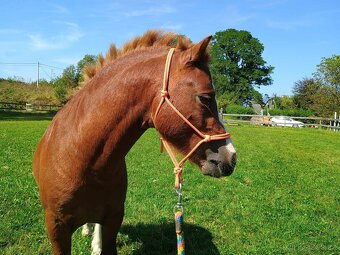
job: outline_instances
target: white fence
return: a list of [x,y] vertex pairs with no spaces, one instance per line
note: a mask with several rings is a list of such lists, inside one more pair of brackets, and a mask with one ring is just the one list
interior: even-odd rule
[[[228,125],[237,125],[240,123],[245,123],[257,125],[271,125],[270,119],[274,117],[280,117],[278,116],[272,116],[260,115],[238,114],[222,114],[222,118],[224,122]],[[335,113],[333,118],[311,117],[291,117],[292,119],[297,120],[303,122],[305,126],[313,128],[323,128],[332,129],[337,131],[340,130],[340,116],[337,116],[337,113]]]

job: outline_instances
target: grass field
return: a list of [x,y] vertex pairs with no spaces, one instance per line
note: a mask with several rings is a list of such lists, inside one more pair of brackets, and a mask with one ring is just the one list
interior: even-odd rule
[[[340,133],[321,130],[258,127],[252,126],[237,126],[229,128],[238,152],[238,165],[233,175],[227,178],[215,179],[201,175],[196,167],[188,163],[185,165],[184,180],[185,229],[186,237],[186,254],[210,255],[217,254],[339,254],[339,236],[340,138]],[[132,254],[175,254],[176,244],[172,211],[176,200],[173,188],[172,164],[166,154],[160,154],[158,135],[154,130],[150,130],[140,139],[127,156],[129,179],[129,187],[126,204],[126,215],[118,238],[119,254],[123,255]],[[44,227],[42,210],[39,202],[38,193],[31,171],[32,154],[49,121],[13,121],[0,121],[0,254],[50,254],[50,247]],[[78,230],[73,237],[73,254],[90,254],[90,238],[83,238]]]

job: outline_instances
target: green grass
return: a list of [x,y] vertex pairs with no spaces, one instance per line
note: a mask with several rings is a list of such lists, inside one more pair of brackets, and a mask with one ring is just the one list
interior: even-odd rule
[[[322,130],[256,127],[252,126],[234,126],[229,128],[238,152],[238,164],[234,174],[228,178],[216,179],[201,175],[197,167],[186,163],[183,181],[184,189],[186,253],[206,255],[221,254],[339,254],[339,237],[340,133]],[[129,186],[126,204],[126,215],[118,238],[119,254],[175,254],[176,244],[172,212],[176,199],[173,189],[174,180],[171,161],[166,154],[160,154],[158,135],[154,130],[150,130],[137,142],[127,157],[129,180]],[[0,254],[50,254],[50,247],[44,227],[42,210],[39,202],[38,193],[31,171],[31,163],[34,150],[49,121],[0,121]],[[90,254],[90,238],[82,238],[78,230],[73,237],[73,254]]]

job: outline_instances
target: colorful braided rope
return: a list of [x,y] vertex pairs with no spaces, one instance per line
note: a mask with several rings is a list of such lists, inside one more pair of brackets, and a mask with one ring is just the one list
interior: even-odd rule
[[176,227],[177,243],[177,247],[178,255],[185,255],[184,246],[185,248],[184,241],[184,234],[182,230],[183,222],[183,215],[181,211],[179,211],[175,213],[175,223]]

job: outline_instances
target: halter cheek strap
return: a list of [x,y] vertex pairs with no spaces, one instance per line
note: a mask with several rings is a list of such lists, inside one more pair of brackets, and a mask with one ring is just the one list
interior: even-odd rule
[[165,65],[165,68],[163,78],[163,86],[161,92],[161,100],[153,117],[154,124],[161,107],[165,101],[181,119],[188,125],[202,138],[191,150],[179,163],[175,155],[175,154],[168,143],[165,139],[161,137],[162,147],[164,146],[170,157],[174,165],[175,181],[175,188],[179,189],[181,185],[181,175],[183,171],[182,167],[185,162],[197,149],[202,143],[230,138],[230,134],[226,132],[226,133],[214,135],[208,135],[203,133],[192,124],[188,119],[184,117],[182,113],[178,111],[176,107],[173,105],[169,99],[168,86],[169,80],[169,76],[171,61],[173,55],[175,51],[175,48],[171,48],[168,53]]

